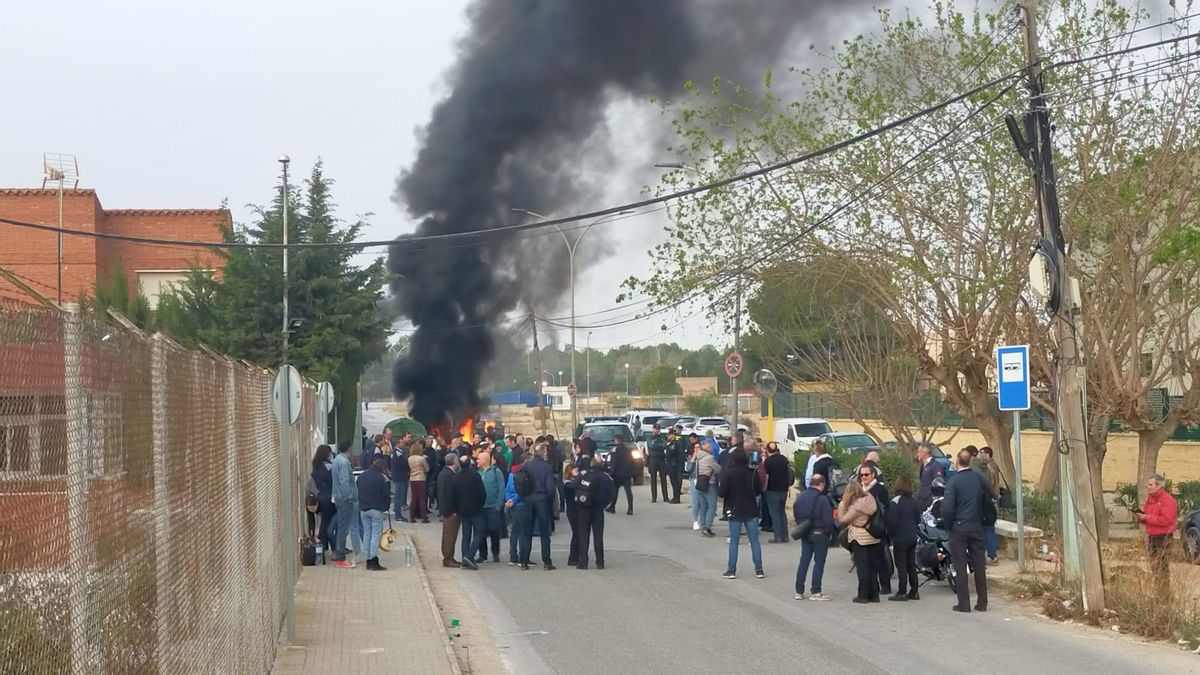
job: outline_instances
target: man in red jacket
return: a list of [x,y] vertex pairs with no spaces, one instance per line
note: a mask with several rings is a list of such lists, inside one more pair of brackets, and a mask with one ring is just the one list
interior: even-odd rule
[[1150,558],[1151,570],[1155,573],[1156,581],[1164,587],[1169,586],[1169,561],[1168,548],[1171,537],[1175,530],[1178,516],[1178,507],[1176,501],[1164,487],[1165,481],[1161,475],[1156,474],[1147,479],[1147,488],[1148,496],[1141,513],[1134,514],[1138,521],[1144,525],[1148,536],[1148,547]]

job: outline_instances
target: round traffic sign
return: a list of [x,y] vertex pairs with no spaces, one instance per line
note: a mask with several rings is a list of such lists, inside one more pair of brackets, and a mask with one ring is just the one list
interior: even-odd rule
[[753,378],[756,389],[760,396],[765,397],[773,396],[777,392],[778,384],[777,379],[773,372],[767,369],[761,369],[755,373]]
[[302,381],[298,370],[288,364],[278,371],[274,379],[272,391],[273,397],[272,403],[277,419],[281,422],[290,426],[296,422],[300,414],[303,397],[303,390]]
[[568,384],[567,391],[568,395],[573,398],[577,395],[577,385],[573,381]]
[[732,378],[736,378],[742,372],[744,365],[743,357],[740,353],[735,351],[729,354],[724,361],[724,368],[726,375]]

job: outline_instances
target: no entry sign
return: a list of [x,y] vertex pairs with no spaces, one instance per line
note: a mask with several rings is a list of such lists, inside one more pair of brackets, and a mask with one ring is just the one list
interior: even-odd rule
[[724,365],[725,372],[729,377],[734,378],[738,377],[742,371],[744,366],[743,356],[737,352],[732,352],[725,358]]

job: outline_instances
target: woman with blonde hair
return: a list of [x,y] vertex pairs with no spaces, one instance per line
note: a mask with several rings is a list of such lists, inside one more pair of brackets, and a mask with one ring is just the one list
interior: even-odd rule
[[[879,507],[874,496],[864,490],[861,481],[850,481],[838,509],[839,523],[847,528],[851,551],[858,578],[858,588],[854,603],[880,602],[877,570],[882,566],[882,544],[881,539],[871,534],[867,526]],[[866,476],[860,479],[869,482],[873,477],[868,468],[860,469]]]

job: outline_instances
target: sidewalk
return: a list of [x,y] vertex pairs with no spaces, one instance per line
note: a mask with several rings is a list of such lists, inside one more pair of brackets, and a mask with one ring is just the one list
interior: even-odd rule
[[384,572],[367,572],[362,561],[354,569],[340,569],[332,566],[332,557],[325,566],[303,567],[296,588],[296,641],[294,645],[279,648],[272,672],[276,675],[319,674],[395,673],[441,675],[459,675],[461,671],[450,647],[446,628],[442,625],[414,544],[412,568],[404,565],[404,546],[410,542],[409,533],[398,527],[399,536],[392,552],[381,552],[380,561],[388,569]]

